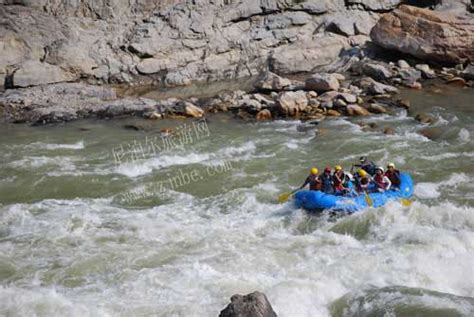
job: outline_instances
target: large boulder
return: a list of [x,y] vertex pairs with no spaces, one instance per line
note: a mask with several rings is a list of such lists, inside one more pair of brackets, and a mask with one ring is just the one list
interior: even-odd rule
[[301,113],[305,111],[308,105],[308,100],[305,91],[297,91],[295,92],[285,92],[279,95],[276,103],[278,111],[287,116],[296,116]]
[[339,81],[338,81],[337,77],[332,74],[324,73],[320,73],[322,74],[315,74],[306,80],[306,89],[309,90],[313,90],[319,93],[334,90],[334,91],[339,89],[340,85]]
[[35,86],[43,84],[49,84],[61,82],[73,81],[76,77],[70,73],[63,71],[60,67],[53,65],[36,61],[31,60],[24,63],[13,75],[13,86],[18,87],[26,87]]
[[373,41],[384,48],[391,49],[410,54],[420,59],[431,61],[436,61],[448,63],[462,63],[468,61],[474,61],[474,47],[473,43],[474,33],[474,18],[466,16],[460,16],[445,12],[438,12],[405,5],[402,5],[396,10],[383,16],[372,30],[370,35]]
[[281,45],[275,49],[269,61],[272,71],[282,74],[287,74],[303,72],[310,72],[335,62],[339,57],[342,50],[349,48],[349,43],[346,37],[336,35],[311,38],[303,38],[288,45]]
[[275,74],[271,72],[266,72],[261,74],[253,86],[258,90],[267,91],[281,91],[289,88],[292,84],[291,80],[282,77]]
[[272,307],[270,303],[264,294],[259,292],[254,292],[247,295],[233,295],[231,298],[231,302],[225,309],[220,312],[219,317],[275,317],[277,316]]

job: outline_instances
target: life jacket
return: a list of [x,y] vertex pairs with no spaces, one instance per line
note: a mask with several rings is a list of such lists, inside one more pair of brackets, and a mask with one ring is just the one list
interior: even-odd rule
[[322,191],[326,193],[332,193],[333,191],[333,178],[331,174],[328,174],[324,173],[320,175],[320,179],[322,184]]
[[384,177],[386,177],[382,174],[383,175],[376,174],[373,179],[376,184],[378,188],[386,189],[388,185],[389,184],[385,182]]
[[315,191],[320,190],[322,189],[322,185],[321,180],[320,180],[318,175],[310,175],[309,177],[308,175],[309,183],[309,189]]
[[333,175],[333,180],[334,188],[336,191],[340,191],[344,189],[344,184],[346,181],[346,175],[342,170],[340,173],[336,172]]
[[370,181],[369,177],[364,177],[356,176],[354,180],[355,180],[355,182],[357,190],[361,192],[367,189],[369,185]]
[[385,176],[387,176],[390,180],[392,184],[393,185],[391,186],[400,187],[400,174],[399,170],[395,170],[392,172],[389,171],[385,172]]

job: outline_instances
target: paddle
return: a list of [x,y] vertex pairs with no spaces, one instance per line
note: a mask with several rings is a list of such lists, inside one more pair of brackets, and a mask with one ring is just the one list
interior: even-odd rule
[[402,205],[407,207],[410,206],[411,206],[412,202],[411,200],[403,198],[401,198],[400,201]]
[[291,192],[283,193],[278,196],[278,203],[282,203],[287,202],[290,197],[296,192],[300,189],[297,189]]
[[372,207],[373,206],[373,202],[371,198],[368,194],[367,191],[364,190],[365,199],[369,207]]

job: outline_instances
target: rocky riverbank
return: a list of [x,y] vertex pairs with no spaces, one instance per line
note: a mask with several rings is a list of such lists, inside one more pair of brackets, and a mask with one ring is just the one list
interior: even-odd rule
[[[305,120],[321,120],[329,116],[364,116],[374,113],[389,113],[392,106],[408,107],[409,103],[397,98],[398,85],[421,90],[424,81],[439,80],[447,84],[474,86],[473,50],[474,24],[466,2],[460,1],[428,2],[436,11],[403,5],[396,9],[400,1],[307,1],[290,3],[275,1],[227,3],[210,3],[148,1],[135,3],[130,7],[75,4],[64,5],[46,1],[37,4],[21,1],[2,1],[1,19],[6,28],[1,31],[4,53],[0,59],[0,68],[7,89],[0,97],[0,107],[8,121],[40,124],[68,121],[91,117],[107,118],[130,115],[154,119],[169,117],[203,117],[206,113],[231,112],[244,119],[269,120],[277,118],[297,118]],[[192,82],[237,78],[251,76],[258,78],[250,91],[223,92],[212,98],[173,98],[158,100],[133,96],[119,97],[109,83],[121,83],[125,85],[157,84],[163,86],[186,85]],[[301,74],[297,80],[284,77],[289,74]],[[390,50],[399,50],[393,55]]]

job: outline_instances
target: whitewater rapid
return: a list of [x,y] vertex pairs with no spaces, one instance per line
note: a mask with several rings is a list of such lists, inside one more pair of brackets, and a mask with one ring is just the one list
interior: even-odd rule
[[[0,179],[0,316],[216,316],[227,304],[231,295],[259,290],[266,294],[279,316],[396,316],[402,311],[426,317],[440,312],[445,316],[474,316],[474,189],[472,112],[443,108],[434,111],[445,119],[440,124],[448,132],[436,141],[416,133],[420,126],[403,110],[392,116],[379,116],[365,121],[396,127],[395,135],[385,136],[379,131],[364,131],[359,124],[364,119],[350,120],[339,118],[322,122],[316,129],[299,129],[300,121],[278,121],[266,123],[244,123],[217,116],[209,118],[209,136],[186,147],[175,148],[119,165],[113,158],[113,149],[156,133],[164,126],[180,123],[163,121],[155,130],[133,133],[122,128],[123,123],[80,122],[49,128],[26,127],[10,132],[9,138],[2,137]],[[414,202],[408,208],[395,201],[382,208],[366,210],[348,217],[334,219],[328,215],[314,216],[289,204],[276,204],[277,195],[300,185],[311,166],[323,167],[327,164],[341,164],[347,168],[364,153],[382,164],[392,161],[400,168],[411,173],[416,181]],[[197,174],[196,179],[157,191],[157,184],[176,176]],[[226,162],[230,168],[209,171]]]

